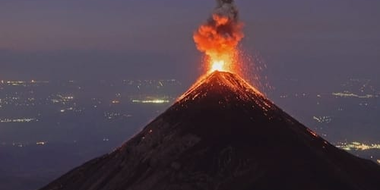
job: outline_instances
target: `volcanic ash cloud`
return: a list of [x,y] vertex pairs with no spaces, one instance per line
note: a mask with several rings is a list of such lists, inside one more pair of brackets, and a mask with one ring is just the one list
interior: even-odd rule
[[242,29],[243,29],[243,23],[239,19],[239,12],[233,0],[217,0],[217,5],[208,21],[199,27],[197,31],[195,32],[193,37],[196,44],[198,50],[206,54],[211,63],[214,62],[218,62],[222,61],[230,64],[233,62],[233,58],[237,51],[237,46],[244,36]]

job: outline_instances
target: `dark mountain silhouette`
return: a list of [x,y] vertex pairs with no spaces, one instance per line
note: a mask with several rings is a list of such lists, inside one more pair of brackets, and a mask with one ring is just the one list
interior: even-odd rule
[[66,174],[45,187],[41,190],[281,190],[380,190],[380,167],[373,162],[356,157],[342,150],[338,149],[284,112],[252,87],[237,75],[225,72],[214,72],[198,82],[171,107],[147,126],[137,135],[113,152],[90,161]]

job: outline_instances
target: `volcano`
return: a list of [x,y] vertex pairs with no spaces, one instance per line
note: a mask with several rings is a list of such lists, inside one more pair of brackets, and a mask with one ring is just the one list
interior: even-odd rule
[[148,125],[139,133],[113,152],[90,161],[81,166],[76,168],[49,184],[40,190],[277,190],[380,190],[380,167],[373,162],[356,157],[335,147],[287,114],[237,75],[231,73],[216,71],[199,81],[172,106]]

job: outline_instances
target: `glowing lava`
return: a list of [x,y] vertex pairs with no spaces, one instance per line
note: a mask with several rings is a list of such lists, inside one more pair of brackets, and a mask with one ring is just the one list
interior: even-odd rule
[[225,67],[225,63],[222,59],[222,61],[215,61],[212,63],[210,72],[219,71],[225,71],[224,65]]

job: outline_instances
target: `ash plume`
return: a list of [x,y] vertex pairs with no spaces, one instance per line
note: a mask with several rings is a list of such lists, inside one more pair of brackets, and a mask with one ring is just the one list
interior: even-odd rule
[[198,30],[194,34],[194,40],[198,49],[202,52],[211,57],[217,57],[223,55],[234,53],[238,44],[244,36],[242,29],[244,24],[239,20],[239,12],[233,0],[217,0],[217,5],[212,14],[212,15],[205,24],[201,25]]

